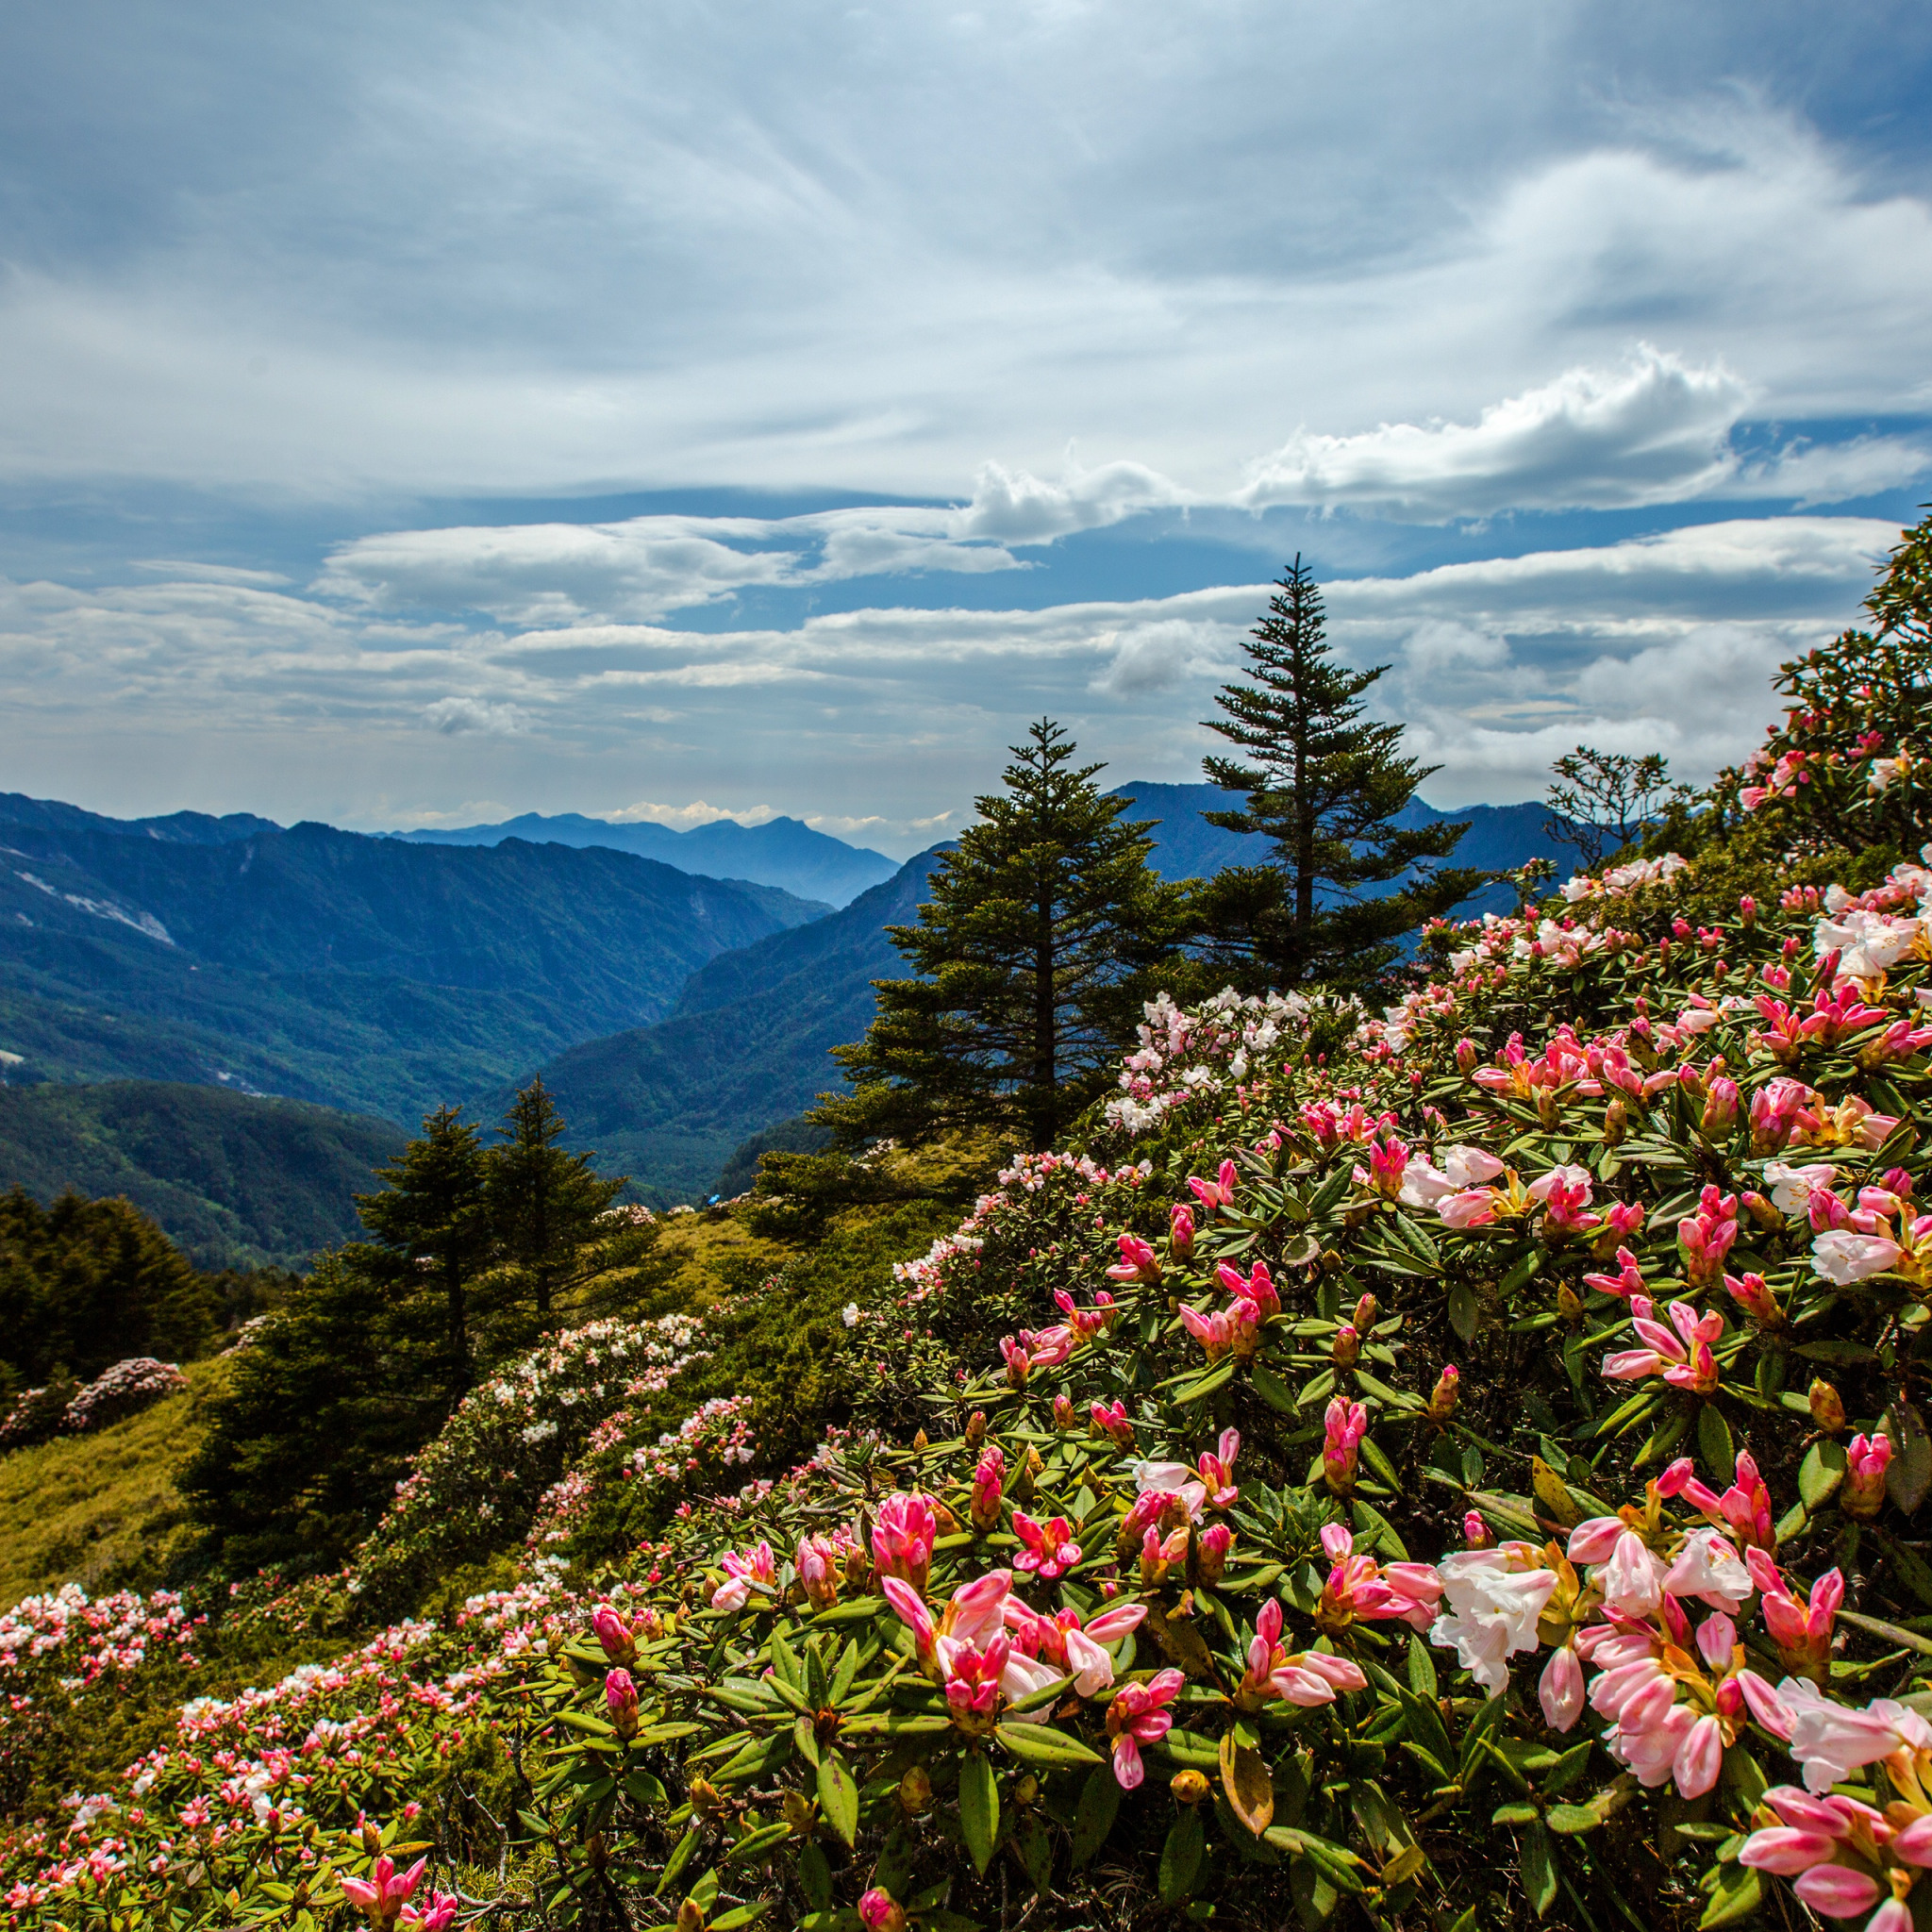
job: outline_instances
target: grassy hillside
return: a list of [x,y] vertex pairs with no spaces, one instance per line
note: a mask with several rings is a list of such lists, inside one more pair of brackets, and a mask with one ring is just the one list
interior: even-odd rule
[[226,1372],[220,1359],[189,1366],[190,1390],[99,1433],[60,1439],[0,1457],[0,1608],[75,1581],[93,1594],[113,1587],[152,1588],[165,1577],[170,1557],[179,1546],[183,1515],[174,1478],[200,1439],[199,1406]]
[[316,1249],[354,1237],[358,1227],[352,1196],[372,1187],[374,1170],[400,1151],[408,1136],[390,1122],[285,1100],[266,1099],[211,1087],[147,1081],[118,1081],[89,1085],[0,1089],[0,1189],[21,1186],[47,1206],[68,1189],[92,1197],[122,1195],[153,1218],[199,1267],[211,1271],[275,1265],[300,1268]]

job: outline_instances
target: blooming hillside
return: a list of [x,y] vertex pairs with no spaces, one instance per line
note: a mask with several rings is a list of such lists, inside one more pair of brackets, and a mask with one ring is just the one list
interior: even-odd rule
[[[1827,1919],[1895,1932],[1932,1922],[1932,1574],[1923,1525],[1932,1461],[1924,1407],[1932,1310],[1932,871],[1881,842],[1921,752],[1867,724],[1890,688],[1778,727],[1830,774],[1840,811],[1873,810],[1865,851],[1836,850],[1769,786],[1686,845],[1572,883],[1543,906],[1429,935],[1434,977],[1376,1019],[1300,998],[1156,1005],[1084,1148],[1015,1160],[961,1226],[844,1314],[845,1420],[791,1472],[766,1468],[729,1407],[615,1441],[608,1362],[572,1372],[607,1405],[546,1495],[532,1472],[562,1394],[512,1398],[426,1455],[363,1564],[444,1536],[443,1514],[488,1501],[487,1440],[531,1520],[521,1576],[258,1690],[191,1704],[127,1775],[17,1832],[0,1855],[0,1891],[17,1924],[552,1924],[959,1931],[970,1926],[1707,1927]],[[194,1651],[192,1621],[65,1601],[0,1624],[7,1736]],[[643,1545],[610,1556],[584,1529],[605,1490],[642,1482],[660,1502]],[[697,1332],[660,1336],[663,1394],[705,1345]],[[228,1621],[294,1620],[307,1600],[269,1598]]]

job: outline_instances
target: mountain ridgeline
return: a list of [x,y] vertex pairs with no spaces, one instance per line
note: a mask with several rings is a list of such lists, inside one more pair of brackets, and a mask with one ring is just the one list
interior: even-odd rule
[[687,872],[776,886],[799,896],[841,908],[866,889],[891,877],[898,868],[894,861],[870,849],[853,847],[791,818],[780,817],[749,826],[725,818],[681,832],[653,822],[610,822],[572,813],[548,816],[530,813],[495,824],[440,829],[418,829],[398,836],[412,842],[494,846],[510,838],[577,847],[597,846],[637,854]]

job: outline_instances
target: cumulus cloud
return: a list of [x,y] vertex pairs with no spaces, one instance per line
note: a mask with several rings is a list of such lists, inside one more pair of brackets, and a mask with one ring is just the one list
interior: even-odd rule
[[779,815],[774,808],[763,804],[744,810],[717,807],[700,799],[682,806],[642,801],[595,814],[614,823],[656,823],[680,830],[728,819],[749,827],[763,824]]
[[1234,500],[1249,508],[1286,505],[1366,508],[1428,522],[1485,515],[1507,509],[1621,508],[1685,500],[1712,492],[1739,468],[1727,439],[1752,399],[1747,384],[1719,364],[1699,368],[1644,343],[1622,369],[1573,368],[1552,381],[1485,408],[1476,423],[1387,424],[1354,436],[1301,433],[1258,464]]
[[474,732],[501,737],[513,735],[525,727],[523,716],[514,705],[492,703],[478,698],[454,695],[438,700],[425,708],[424,716],[436,731],[447,736]]
[[[1028,716],[1056,715],[1120,778],[1191,778],[1208,741],[1199,725],[1270,593],[1267,584],[1224,585],[1158,597],[976,610],[883,604],[772,625],[690,630],[610,622],[489,633],[239,584],[147,583],[95,591],[0,582],[0,697],[24,725],[10,744],[12,783],[110,808],[163,809],[167,798],[129,790],[135,774],[182,751],[226,788],[192,803],[374,824],[408,823],[485,794],[512,808],[606,814],[632,773],[649,771],[652,792],[619,814],[680,824],[784,811],[904,856],[957,826],[963,802],[984,791]],[[1740,754],[1769,714],[1768,670],[1850,621],[1894,527],[1872,519],[1797,516],[1720,522],[1613,543],[1328,582],[1330,635],[1346,661],[1392,665],[1370,702],[1410,724],[1412,751],[1441,769],[1425,794],[1438,805],[1538,794],[1549,759],[1581,741],[1614,750],[1664,750],[1690,779]],[[708,802],[732,796],[771,802],[734,810]]]

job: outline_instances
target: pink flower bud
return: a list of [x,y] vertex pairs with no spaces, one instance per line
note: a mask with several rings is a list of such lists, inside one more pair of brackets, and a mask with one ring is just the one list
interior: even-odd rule
[[1175,1258],[1185,1258],[1192,1250],[1195,1235],[1195,1225],[1191,1209],[1187,1205],[1177,1205],[1171,1210],[1170,1241],[1171,1252]]
[[1472,1509],[1466,1513],[1462,1523],[1466,1547],[1474,1551],[1494,1547],[1495,1539],[1478,1511]]
[[1455,1364],[1448,1364],[1443,1368],[1434,1388],[1426,1410],[1427,1420],[1440,1424],[1444,1423],[1453,1415],[1459,1398],[1459,1373]]
[[639,1726],[639,1695],[636,1685],[627,1670],[618,1666],[608,1674],[605,1685],[605,1698],[610,1722],[620,1737],[627,1739],[635,1736]]
[[862,1895],[858,1907],[858,1916],[867,1932],[905,1932],[908,1923],[906,1913],[884,1889],[874,1887]]
[[1709,1082],[1702,1121],[1702,1131],[1708,1138],[1729,1135],[1739,1116],[1740,1091],[1736,1081],[1720,1074]]
[[1220,1582],[1235,1538],[1235,1532],[1224,1523],[1217,1522],[1205,1528],[1194,1545],[1198,1581],[1205,1586],[1211,1587]]
[[1807,1394],[1809,1413],[1816,1426],[1829,1435],[1840,1433],[1846,1426],[1847,1419],[1841,1399],[1834,1386],[1822,1378],[1816,1378],[1810,1385]]
[[1072,1399],[1063,1393],[1053,1398],[1052,1414],[1056,1428],[1063,1431],[1074,1428],[1076,1417]]
[[1354,1366],[1360,1355],[1360,1337],[1353,1324],[1344,1324],[1338,1329],[1331,1345],[1331,1359],[1338,1368],[1349,1368]]
[[1882,1433],[1869,1438],[1855,1434],[1847,1447],[1847,1465],[1840,1498],[1844,1512],[1853,1518],[1869,1519],[1876,1517],[1884,1506],[1886,1473],[1893,1452],[1890,1439]]
[[636,1644],[633,1632],[612,1606],[602,1602],[593,1608],[591,1620],[596,1636],[608,1660],[614,1664],[626,1665],[636,1657]]
[[1457,1041],[1454,1050],[1456,1063],[1459,1072],[1466,1077],[1473,1073],[1478,1061],[1478,1050],[1473,1040],[1465,1037]]

